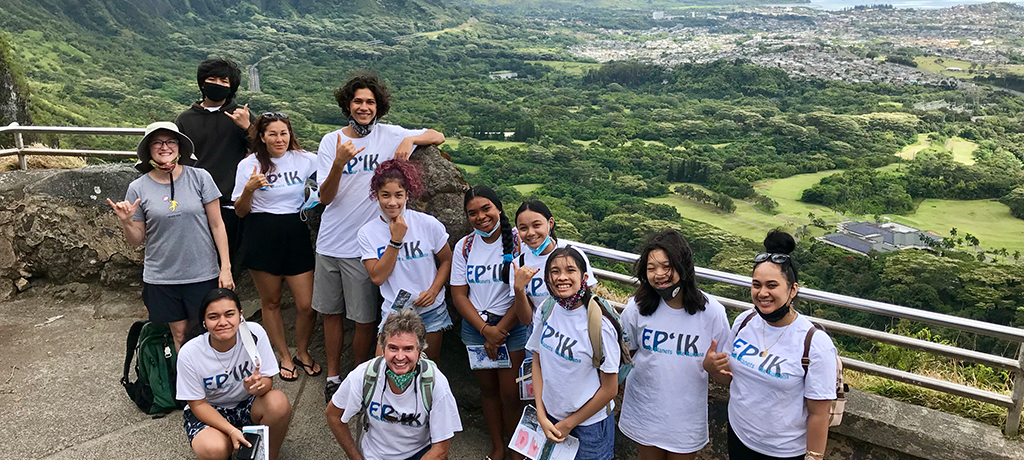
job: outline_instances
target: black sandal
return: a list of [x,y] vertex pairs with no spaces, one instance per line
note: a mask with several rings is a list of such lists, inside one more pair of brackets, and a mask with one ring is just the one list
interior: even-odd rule
[[298,375],[296,371],[295,367],[294,367],[290,369],[282,365],[281,367],[280,365],[280,370],[291,372],[292,376],[291,378],[287,378],[282,375],[279,374],[280,378],[284,381],[289,381],[287,382],[295,381],[298,379]]
[[296,356],[293,359],[293,363],[297,365],[302,367],[308,376],[313,377],[318,376],[322,373],[323,369],[313,372],[316,365],[316,361],[311,358],[310,364],[307,364],[302,361]]

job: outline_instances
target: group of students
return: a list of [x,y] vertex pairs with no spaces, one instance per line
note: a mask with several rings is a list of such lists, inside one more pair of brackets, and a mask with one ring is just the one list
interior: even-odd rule
[[[598,282],[584,253],[555,238],[555,219],[546,205],[534,199],[521,204],[510,221],[497,194],[487,186],[474,186],[465,193],[464,210],[472,231],[451,247],[446,229],[436,218],[407,206],[425,191],[418,169],[408,158],[415,146],[444,143],[441,132],[378,123],[391,105],[386,86],[375,75],[357,75],[334,93],[349,125],[324,136],[316,155],[301,149],[285,113],[269,112],[255,118],[232,100],[241,77],[236,65],[221,59],[201,63],[197,80],[205,97],[172,123],[150,124],[137,150],[142,176],[130,184],[124,201],[111,202],[130,245],[145,245],[143,299],[152,321],[169,323],[178,351],[177,396],[186,403],[184,428],[199,459],[225,459],[246,441],[239,427],[252,423],[270,426],[270,458],[276,459],[291,418],[290,401],[272,384],[275,375],[286,381],[323,372],[307,351],[318,311],[323,316],[327,375],[325,391],[327,421],[341,446],[352,459],[445,459],[452,436],[463,428],[449,382],[437,366],[443,331],[452,326],[444,287],[462,318],[461,337],[466,346],[482,346],[493,360],[503,348],[513,364],[509,369],[475,370],[492,447],[487,459],[499,460],[523,409],[517,379],[520,366],[529,355],[538,420],[547,438],[560,443],[569,434],[581,440],[576,459],[611,459],[615,437],[614,398],[618,394],[620,362],[628,352],[635,366],[626,379],[618,428],[638,444],[643,459],[692,459],[708,442],[707,377],[730,386],[729,452],[732,459],[789,458],[821,460],[826,445],[830,400],[835,399],[836,350],[827,334],[814,334],[807,367],[801,365],[804,338],[813,325],[791,306],[798,290],[797,270],[789,254],[795,246],[792,236],[773,230],[765,240],[765,252],[755,257],[751,294],[756,311],[741,314],[730,328],[723,305],[698,289],[689,245],[671,229],[651,236],[634,268],[640,284],[619,318],[591,289]],[[249,325],[262,361],[256,363],[242,345],[242,305],[233,289],[232,265],[234,253],[255,282],[263,311],[263,325]],[[315,201],[306,198],[306,180],[315,176],[324,209],[314,250],[301,211]],[[297,354],[290,354],[280,313],[282,280],[295,297]],[[342,379],[343,315],[356,323],[351,347],[357,366]],[[601,302],[600,341],[591,338],[587,306]],[[355,440],[345,425],[356,416],[365,428]],[[243,153],[223,153],[247,144]]]

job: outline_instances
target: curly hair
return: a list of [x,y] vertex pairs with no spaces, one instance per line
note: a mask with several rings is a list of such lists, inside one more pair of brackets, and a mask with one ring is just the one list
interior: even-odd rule
[[419,314],[410,308],[404,308],[391,314],[386,320],[378,337],[378,343],[381,348],[385,348],[387,339],[400,334],[407,333],[411,333],[416,336],[420,352],[424,351],[427,347],[425,326]]
[[407,160],[393,159],[382,162],[375,170],[370,185],[370,196],[371,200],[376,200],[377,191],[387,183],[393,181],[398,181],[405,190],[410,199],[414,199],[420,196],[425,192],[425,188],[420,176],[419,168]]
[[281,117],[277,114],[273,115],[263,114],[257,120],[251,129],[250,133],[255,133],[251,136],[250,145],[250,152],[256,153],[255,154],[260,166],[260,173],[265,174],[272,172],[274,168],[267,146],[262,138],[270,124],[276,121],[282,122],[286,125],[289,135],[289,144],[286,150],[302,150],[288,117]]
[[335,90],[334,95],[337,102],[346,117],[351,116],[350,103],[354,97],[357,89],[369,89],[374,95],[377,107],[377,111],[376,116],[378,120],[384,117],[389,112],[391,97],[385,84],[375,73],[369,72],[365,72],[356,75],[350,79],[345,85]]

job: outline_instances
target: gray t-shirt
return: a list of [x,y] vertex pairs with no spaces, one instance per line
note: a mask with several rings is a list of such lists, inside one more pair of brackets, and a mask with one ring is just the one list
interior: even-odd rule
[[220,273],[218,255],[208,222],[204,204],[220,199],[220,193],[211,175],[202,169],[183,166],[183,172],[174,182],[174,200],[177,205],[171,205],[171,185],[158,183],[146,173],[129,184],[125,199],[130,203],[141,200],[132,220],[145,223],[145,252],[143,281],[150,284],[164,285],[193,283],[207,281],[218,277]]

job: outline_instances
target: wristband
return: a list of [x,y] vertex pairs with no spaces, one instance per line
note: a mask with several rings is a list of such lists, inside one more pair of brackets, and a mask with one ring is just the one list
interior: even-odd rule
[[393,240],[390,240],[388,245],[396,249],[401,249],[402,245],[402,243],[401,242],[397,242]]

